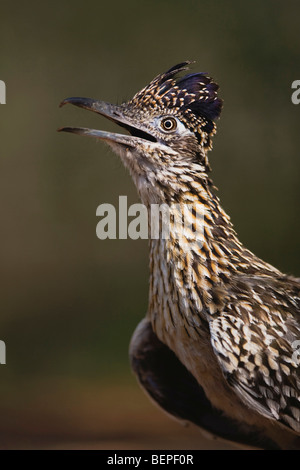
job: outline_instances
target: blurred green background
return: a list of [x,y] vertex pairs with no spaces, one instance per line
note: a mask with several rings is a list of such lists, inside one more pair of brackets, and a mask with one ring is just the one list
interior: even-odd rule
[[1,202],[1,303],[0,338],[7,343],[7,365],[0,366],[0,448],[41,447],[149,448],[168,447],[219,448],[217,444],[202,439],[197,429],[183,429],[153,406],[139,389],[129,368],[128,346],[133,329],[146,312],[148,291],[148,248],[146,240],[99,240],[96,236],[96,207],[103,202],[117,204],[119,195],[127,195],[130,203],[138,202],[136,190],[118,158],[104,145],[93,140],[55,132],[63,124],[116,130],[112,124],[93,114],[71,107],[58,109],[59,101],[70,96],[85,96],[116,102],[128,99],[160,72],[183,60],[195,60],[194,70],[209,72],[220,85],[224,107],[210,159],[214,178],[224,208],[231,216],[241,240],[255,253],[284,271],[300,276],[299,210],[300,182],[300,107],[291,103],[291,82],[300,78],[299,1],[255,0],[251,2],[192,0],[106,2],[87,0],[41,2],[31,0],[22,3],[0,2],[0,80],[6,81],[8,104],[0,106],[1,136],[0,180]]

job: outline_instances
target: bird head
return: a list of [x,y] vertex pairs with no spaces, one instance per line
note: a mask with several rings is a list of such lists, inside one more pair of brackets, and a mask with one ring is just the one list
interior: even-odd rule
[[145,184],[151,180],[151,186],[156,178],[163,178],[174,170],[178,178],[178,168],[185,168],[193,163],[198,165],[205,174],[210,170],[206,152],[212,148],[211,140],[216,131],[215,119],[219,117],[223,103],[217,96],[218,85],[208,76],[204,73],[189,73],[185,75],[179,74],[188,69],[189,62],[183,62],[173,67],[166,72],[157,76],[144,88],[136,94],[130,101],[117,105],[93,99],[73,97],[65,99],[60,105],[71,104],[92,111],[106,117],[128,131],[130,135],[120,134],[85,128],[65,127],[58,130],[87,136],[91,136],[106,142],[120,155],[126,167],[128,167],[137,185]]

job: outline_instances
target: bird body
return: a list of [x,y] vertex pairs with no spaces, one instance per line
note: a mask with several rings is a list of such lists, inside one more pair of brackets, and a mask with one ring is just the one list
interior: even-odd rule
[[[178,65],[158,76],[128,102],[117,106],[85,98],[69,98],[63,102],[92,110],[111,119],[129,131],[130,136],[80,128],[63,128],[62,130],[83,135],[91,135],[107,142],[119,155],[131,174],[143,203],[148,207],[154,204],[166,204],[170,209],[170,236],[150,239],[150,269],[149,304],[146,316],[138,326],[133,336],[130,347],[131,364],[141,384],[150,396],[167,411],[177,417],[194,423],[216,435],[234,441],[267,448],[300,448],[300,391],[299,356],[294,348],[300,336],[300,280],[286,275],[248,251],[238,239],[228,215],[223,211],[209,175],[210,169],[207,153],[212,147],[212,138],[216,131],[215,121],[220,115],[222,103],[217,94],[218,87],[207,74],[197,73],[177,76],[187,68],[188,62]],[[176,221],[182,221],[184,212],[190,223],[179,232]],[[202,217],[196,219],[199,208]]]
[[[195,240],[178,239],[176,244],[172,239],[150,240],[150,302],[147,316],[157,337],[172,350],[201,386],[214,407],[225,412],[231,418],[253,426],[258,420],[266,433],[274,434],[270,419],[281,419],[297,431],[300,430],[297,410],[295,415],[284,414],[289,400],[298,395],[297,363],[292,361],[293,349],[286,344],[286,335],[290,335],[290,345],[299,338],[299,310],[294,311],[298,316],[290,312],[300,308],[299,297],[299,284],[257,258],[239,243],[225,214],[221,211],[218,216],[226,221],[226,233],[221,237],[216,237],[209,221],[202,246]],[[218,201],[208,194],[205,215],[207,220],[215,219]],[[188,188],[183,194],[180,203],[188,205],[192,201]],[[279,401],[279,389],[286,390],[288,395],[280,406]],[[289,380],[294,371],[295,390]],[[282,354],[287,346],[289,356]],[[259,414],[259,419],[253,411],[253,405]],[[259,397],[264,398],[261,405]],[[236,256],[231,254],[236,250]],[[235,385],[229,386],[230,381]]]

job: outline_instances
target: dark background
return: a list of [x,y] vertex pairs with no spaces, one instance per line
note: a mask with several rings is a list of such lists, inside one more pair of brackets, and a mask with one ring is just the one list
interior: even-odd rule
[[72,107],[58,109],[59,101],[70,96],[85,96],[116,102],[128,99],[157,74],[184,60],[196,60],[193,70],[209,72],[220,85],[224,107],[210,159],[215,183],[224,208],[231,216],[242,242],[259,256],[286,272],[300,276],[299,209],[300,158],[299,107],[291,103],[291,83],[300,77],[299,2],[269,0],[237,1],[136,1],[52,1],[47,3],[30,0],[26,2],[0,2],[0,79],[6,82],[8,104],[0,106],[1,261],[0,265],[1,299],[0,337],[7,346],[7,365],[0,366],[0,447],[149,448],[226,448],[225,444],[203,440],[198,430],[181,427],[150,403],[138,387],[129,367],[127,352],[132,331],[146,312],[148,289],[148,263],[147,240],[99,240],[96,236],[96,207],[103,202],[117,204],[119,195],[128,195],[129,203],[139,202],[135,188],[119,160],[108,148],[94,140],[55,132],[59,126],[70,125],[116,130],[114,126],[100,117]]

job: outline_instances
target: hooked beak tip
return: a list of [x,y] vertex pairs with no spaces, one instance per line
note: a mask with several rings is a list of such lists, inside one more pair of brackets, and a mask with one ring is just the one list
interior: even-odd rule
[[78,129],[71,127],[61,127],[57,129],[57,132],[63,132],[76,133],[76,130]]
[[59,103],[59,108],[60,108],[69,103],[69,99],[67,99],[69,98],[65,99]]

